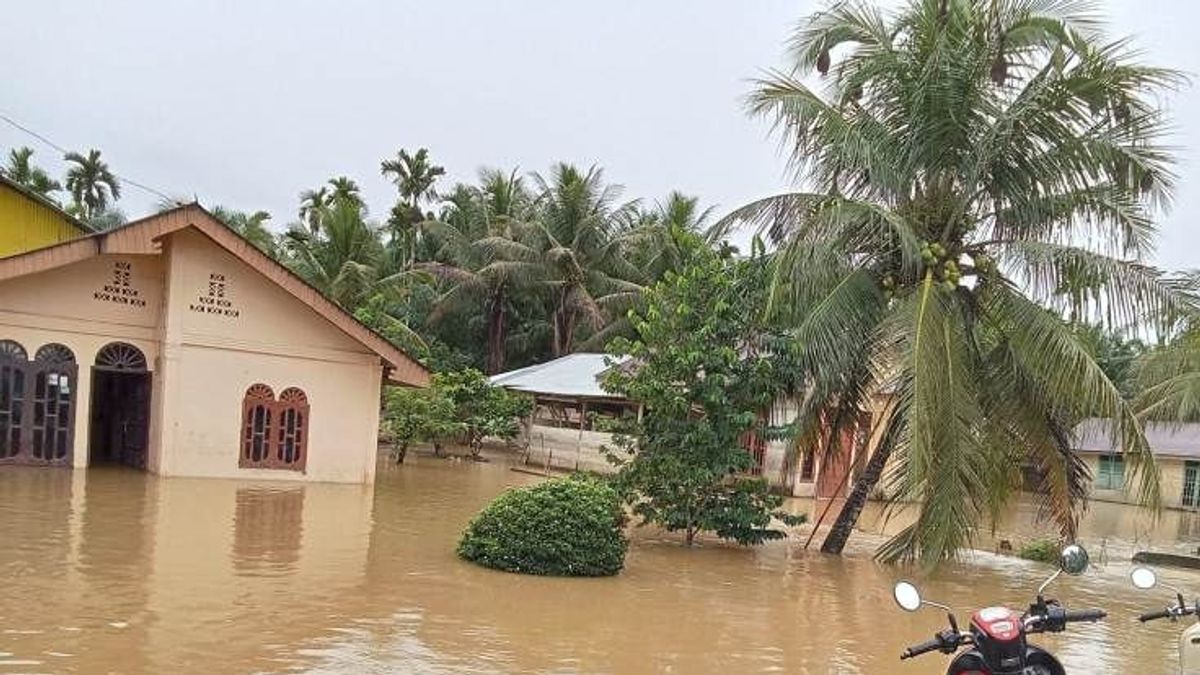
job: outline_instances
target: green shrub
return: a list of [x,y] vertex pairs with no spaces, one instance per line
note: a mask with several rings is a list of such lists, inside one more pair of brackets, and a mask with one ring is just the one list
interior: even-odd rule
[[1054,564],[1058,563],[1060,555],[1060,544],[1054,539],[1045,538],[1030,541],[1022,544],[1017,556],[1024,559]]
[[548,481],[531,487],[509,490],[495,499],[467,527],[457,549],[461,557],[480,565],[506,571],[540,575],[569,576],[605,576],[617,574],[622,567],[627,545],[622,529],[624,515],[617,493],[601,480],[579,477]]

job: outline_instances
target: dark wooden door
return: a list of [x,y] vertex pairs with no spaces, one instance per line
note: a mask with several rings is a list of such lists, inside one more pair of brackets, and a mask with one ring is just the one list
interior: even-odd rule
[[147,463],[150,390],[150,374],[145,372],[125,372],[96,369],[93,376],[92,421],[91,448],[92,456],[101,461],[108,461],[136,468],[145,468]]

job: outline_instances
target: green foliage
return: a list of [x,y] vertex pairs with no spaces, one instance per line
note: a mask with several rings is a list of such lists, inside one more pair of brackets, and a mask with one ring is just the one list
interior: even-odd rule
[[1055,539],[1045,538],[1031,540],[1022,544],[1017,555],[1021,558],[1034,561],[1053,564],[1058,564],[1060,556],[1061,548],[1059,542]]
[[430,387],[422,389],[390,388],[385,396],[382,426],[383,435],[395,443],[398,462],[402,462],[411,443],[428,441],[434,445],[435,453],[440,455],[443,443],[452,438],[465,438],[474,456],[478,458],[485,438],[513,439],[520,433],[520,421],[531,413],[532,402],[529,398],[491,385],[479,371],[472,369],[435,373]]
[[41,196],[54,200],[54,193],[62,190],[62,184],[52,179],[43,169],[32,163],[33,148],[24,147],[10,150],[8,164],[0,169],[0,174]]
[[1149,420],[1173,423],[1200,422],[1200,323],[1195,315],[1184,320],[1179,330],[1161,344],[1146,352],[1136,364],[1138,393],[1134,404],[1140,416]]
[[[73,205],[84,220],[89,221],[106,211],[111,204],[120,198],[121,192],[120,181],[102,158],[99,150],[91,149],[86,156],[76,152],[67,152],[63,158],[69,164],[64,183],[73,200]],[[101,224],[102,229],[110,229],[108,220]]]
[[510,440],[520,433],[520,420],[532,412],[532,400],[525,396],[509,392],[503,388],[492,386],[484,375],[474,368],[460,371],[434,374],[431,388],[452,404],[454,418],[461,423],[473,455],[478,457],[481,451],[483,440],[488,437]]
[[613,459],[621,465],[618,481],[641,521],[684,533],[688,545],[704,530],[745,545],[785,536],[771,525],[773,516],[792,523],[794,519],[776,511],[783,501],[768,491],[765,481],[741,475],[751,467],[752,459],[739,440],[758,425],[758,414],[789,384],[788,358],[770,347],[772,334],[756,312],[746,310],[763,304],[766,292],[762,258],[740,261],[724,260],[693,237],[687,245],[687,263],[678,274],[669,273],[645,294],[645,310],[630,315],[637,339],[616,338],[610,348],[613,354],[628,356],[633,367],[612,369],[604,386],[646,406],[641,422],[627,419]]
[[617,574],[623,566],[627,543],[622,531],[624,516],[617,494],[611,487],[599,480],[574,477],[547,481],[532,487],[512,489],[499,496],[468,525],[458,546],[458,556],[481,565],[505,571],[539,575],[570,576],[608,576]]
[[1117,388],[1125,399],[1133,399],[1137,393],[1136,363],[1147,350],[1147,346],[1141,341],[1135,338],[1126,338],[1115,332],[1104,330],[1100,325],[1075,325],[1076,332],[1083,346],[1091,354],[1102,371]]
[[[883,560],[918,558],[933,564],[970,545],[974,530],[1001,511],[1021,483],[1022,466],[1036,466],[1043,505],[1069,540],[1085,502],[1087,469],[1071,449],[1071,430],[1082,415],[1107,416],[1137,476],[1143,502],[1159,504],[1158,472],[1135,411],[1064,318],[1117,330],[1148,320],[1161,324],[1196,307],[1195,283],[1164,277],[1146,262],[1155,239],[1154,212],[1172,192],[1174,153],[1163,141],[1170,122],[1159,108],[1160,94],[1184,80],[1176,71],[1144,65],[1128,40],[1108,41],[1089,2],[950,2],[921,0],[891,13],[866,2],[844,2],[810,16],[796,29],[788,65],[756,82],[748,100],[750,111],[773,124],[803,190],[746,204],[718,225],[728,228],[750,224],[779,245],[771,309],[792,322],[809,391],[798,424],[812,428],[865,408],[882,392],[892,401],[875,422],[884,432],[875,456],[892,459],[892,493],[918,507],[917,519],[879,551]],[[823,550],[839,550],[882,470],[864,470],[834,526]],[[820,88],[808,85],[814,70],[826,77]]]
[[440,446],[446,439],[462,434],[466,426],[456,417],[455,404],[437,388],[418,389],[402,387],[393,387],[386,390],[381,432],[394,444],[394,456],[398,464],[402,463],[411,444],[415,442],[430,442],[434,444],[436,453],[440,454]]

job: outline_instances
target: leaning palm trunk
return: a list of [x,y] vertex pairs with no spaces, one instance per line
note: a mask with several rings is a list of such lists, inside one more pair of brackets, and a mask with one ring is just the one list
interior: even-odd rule
[[[811,387],[799,426],[811,430],[831,408],[871,410],[881,397],[895,403],[883,416],[887,438],[857,480],[824,548],[840,551],[870,494],[885,480],[888,495],[915,508],[916,521],[881,548],[880,557],[942,560],[971,545],[975,529],[997,515],[1019,487],[1023,465],[1037,468],[1043,511],[1069,539],[1083,508],[1089,474],[1072,450],[1072,427],[1085,416],[1107,417],[1145,504],[1159,502],[1158,474],[1137,416],[1062,317],[1070,315],[1116,328],[1159,321],[1197,308],[1192,282],[1167,279],[1144,262],[1155,241],[1154,215],[1171,194],[1173,156],[1161,141],[1167,123],[1153,104],[1157,92],[1180,81],[1177,72],[1140,65],[1124,40],[1106,44],[1089,3],[1073,0],[913,0],[892,17],[863,2],[840,3],[803,24],[792,41],[793,68],[760,81],[749,99],[751,111],[772,120],[807,191],[767,198],[740,208],[721,224],[749,223],[779,246],[771,311],[794,323],[797,353]],[[799,77],[812,69],[829,79],[823,92],[813,91]],[[866,367],[866,379],[849,375]]]

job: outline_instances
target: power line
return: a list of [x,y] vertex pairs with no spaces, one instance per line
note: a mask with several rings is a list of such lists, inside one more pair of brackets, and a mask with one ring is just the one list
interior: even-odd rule
[[[70,151],[41,134],[17,122],[4,113],[0,111],[0,119],[16,129],[36,139],[64,155]],[[134,180],[124,175],[112,172],[122,183],[127,184],[168,201],[175,202],[176,198],[156,189]]]

